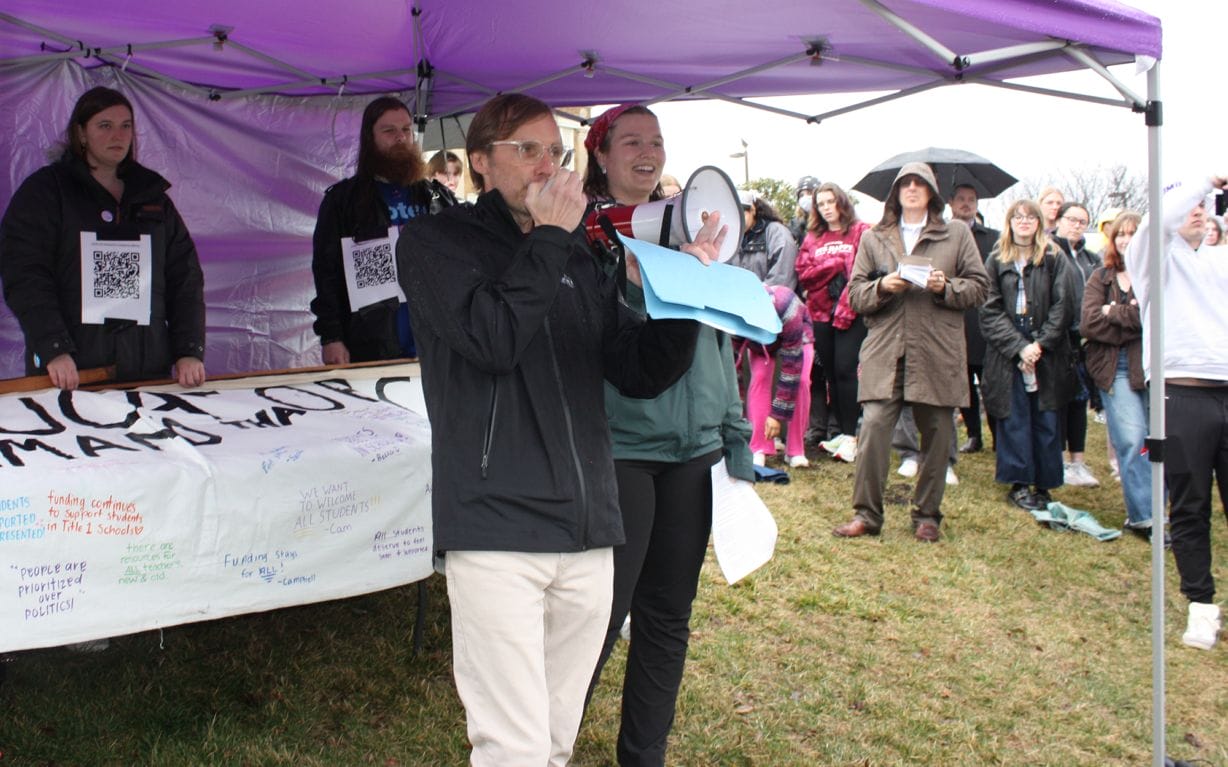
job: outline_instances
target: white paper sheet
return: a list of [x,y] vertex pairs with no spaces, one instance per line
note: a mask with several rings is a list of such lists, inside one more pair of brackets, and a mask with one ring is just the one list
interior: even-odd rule
[[351,238],[341,238],[343,264],[351,312],[356,312],[365,307],[394,297],[403,303],[406,299],[397,279],[396,247],[399,230],[395,226],[389,228],[387,237],[358,242]]
[[713,536],[716,558],[726,580],[732,585],[760,567],[772,558],[778,531],[774,518],[756,492],[752,483],[729,476],[723,460],[712,467],[713,507]]
[[152,259],[151,239],[149,235],[141,235],[139,240],[120,241],[114,240],[99,240],[95,232],[80,232],[81,260],[81,320],[83,324],[102,324],[107,319],[133,320],[139,325],[149,326],[151,313]]
[[905,280],[924,289],[926,287],[932,268],[929,264],[914,264],[902,263],[899,267],[899,275]]

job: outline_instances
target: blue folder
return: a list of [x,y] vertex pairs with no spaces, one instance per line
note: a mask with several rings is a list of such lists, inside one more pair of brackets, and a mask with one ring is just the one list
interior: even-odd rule
[[648,242],[620,236],[622,243],[639,261],[648,316],[658,319],[691,319],[737,336],[768,344],[775,342],[782,326],[770,296],[757,276],[748,270],[726,264],[714,263],[705,266],[692,256]]

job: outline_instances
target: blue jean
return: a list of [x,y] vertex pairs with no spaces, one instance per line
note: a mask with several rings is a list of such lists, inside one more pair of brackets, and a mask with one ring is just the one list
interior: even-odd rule
[[1053,489],[1063,484],[1062,449],[1057,411],[1040,410],[1038,394],[1025,392],[1021,373],[1017,370],[1013,373],[1010,414],[1005,418],[998,420],[995,444],[996,471],[995,478],[998,483],[1033,485],[1039,490]]
[[1114,381],[1110,389],[1101,391],[1109,433],[1117,458],[1127,516],[1127,525],[1133,527],[1149,527],[1151,523],[1152,482],[1149,458],[1141,453],[1148,432],[1149,406],[1146,390],[1137,391],[1130,388],[1127,354],[1122,350],[1119,355]]

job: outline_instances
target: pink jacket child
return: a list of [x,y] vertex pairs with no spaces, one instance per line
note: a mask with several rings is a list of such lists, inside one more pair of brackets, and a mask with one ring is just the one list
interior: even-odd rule
[[[763,465],[766,455],[774,455],[776,451],[774,440],[784,423],[788,424],[786,446],[790,467],[807,466],[803,440],[809,419],[810,401],[810,378],[814,355],[813,336],[810,313],[800,298],[789,288],[777,285],[764,285],[772,298],[783,327],[775,342],[767,346],[743,339],[739,341],[738,359],[745,348],[750,372],[750,382],[746,397],[746,413],[752,428],[751,448],[756,464]],[[773,375],[778,357],[780,362],[780,376],[773,393]]]

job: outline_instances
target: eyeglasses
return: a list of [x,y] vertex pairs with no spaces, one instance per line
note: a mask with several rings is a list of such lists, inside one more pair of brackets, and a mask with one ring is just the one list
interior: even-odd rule
[[489,142],[491,147],[503,145],[515,147],[521,161],[534,164],[540,161],[544,155],[548,152],[552,162],[556,166],[562,166],[568,164],[572,158],[573,150],[567,149],[558,143],[547,146],[537,141],[531,141],[502,140]]
[[1011,221],[1017,223],[1032,222],[1036,222],[1040,219],[1036,216],[1031,214],[1025,214],[1017,213],[1011,216]]
[[1062,219],[1068,222],[1072,226],[1080,228],[1086,228],[1089,224],[1088,220],[1067,215],[1062,217]]

